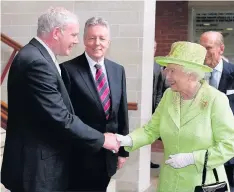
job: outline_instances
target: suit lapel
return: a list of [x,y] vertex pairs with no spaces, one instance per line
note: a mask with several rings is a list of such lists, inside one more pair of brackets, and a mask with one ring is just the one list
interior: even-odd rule
[[226,94],[227,86],[230,84],[227,82],[231,82],[230,79],[231,78],[232,78],[230,75],[228,68],[228,64],[224,61],[223,62],[223,69],[219,85],[218,90],[219,90]]
[[85,56],[85,54],[83,54],[81,58],[81,62],[79,64],[79,62],[76,64],[80,66],[77,69],[84,81],[84,82],[89,90],[94,100],[95,100],[98,107],[103,113],[105,115],[103,107],[98,93],[97,90],[95,82],[87,60]]
[[108,60],[105,59],[104,62],[107,74],[107,76],[110,92],[111,106],[111,110],[115,108],[115,102],[117,98],[115,97],[119,94],[116,93],[117,89],[117,87],[116,83],[120,83],[122,82],[117,82],[114,80],[118,79],[117,74],[114,69],[112,65],[110,64]]
[[168,110],[170,116],[173,121],[179,130],[180,126],[180,95],[178,93],[174,92],[172,94],[172,103],[173,104],[169,105]]
[[186,124],[202,113],[204,108],[208,103],[208,97],[207,99],[205,95],[205,91],[208,89],[208,85],[206,81],[202,82],[202,85],[190,107],[189,107],[187,112],[181,119],[181,127],[185,126]]

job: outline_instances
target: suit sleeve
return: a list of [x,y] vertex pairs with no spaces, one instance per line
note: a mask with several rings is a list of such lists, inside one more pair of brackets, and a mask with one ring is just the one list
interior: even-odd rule
[[56,126],[59,131],[63,130],[64,131],[81,142],[93,151],[98,151],[102,148],[104,141],[104,135],[96,130],[90,127],[85,124],[76,116],[71,114],[68,110],[63,101],[61,94],[57,88],[58,82],[58,78],[51,68],[49,64],[42,60],[37,60],[30,64],[30,66],[27,70],[26,78],[26,82],[29,88],[30,94],[38,107],[37,108],[42,115],[46,117],[48,121],[52,122],[52,124]]
[[[208,156],[207,169],[211,170],[223,164],[229,160],[234,157],[234,117],[231,110],[227,97],[222,93],[217,96],[213,104],[211,111],[211,124],[213,133],[214,141],[212,146],[208,148]],[[193,153],[196,167],[199,173],[203,171],[204,160],[206,151],[205,149],[203,150],[194,151]]]
[[[128,111],[127,97],[126,88],[126,82],[125,71],[123,67],[122,68],[122,93],[121,98],[120,105],[118,113],[118,131],[119,131],[118,133],[122,135],[127,135],[129,132],[129,128]],[[119,156],[124,157],[128,157],[129,155],[129,153],[125,151],[123,147],[121,147],[119,151]]]

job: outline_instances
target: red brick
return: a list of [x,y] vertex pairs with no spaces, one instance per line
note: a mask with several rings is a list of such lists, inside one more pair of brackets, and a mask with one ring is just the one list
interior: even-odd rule
[[182,1],[157,1],[156,4],[156,19],[155,34],[156,40],[158,43],[156,55],[163,54],[163,55],[167,55],[170,49],[171,44],[176,41],[187,40],[188,32],[188,2]]
[[[167,56],[170,50],[171,44],[177,41],[186,41],[188,37],[188,1],[156,1],[156,17],[155,32],[155,36],[157,43],[157,49],[156,56]],[[156,152],[157,151],[163,151],[163,143],[160,141],[156,141],[152,146],[152,151]]]

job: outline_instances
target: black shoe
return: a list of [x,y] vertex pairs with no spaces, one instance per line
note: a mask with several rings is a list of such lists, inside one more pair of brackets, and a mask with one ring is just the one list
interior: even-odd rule
[[151,168],[159,168],[160,167],[159,164],[155,164],[151,162],[150,165]]

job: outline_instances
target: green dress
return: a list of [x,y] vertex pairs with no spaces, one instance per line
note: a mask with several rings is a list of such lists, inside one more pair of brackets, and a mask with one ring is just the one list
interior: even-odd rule
[[[223,164],[233,157],[234,157],[234,118],[230,108],[228,99],[225,95],[214,88],[203,82],[202,86],[193,101],[185,101],[183,105],[181,105],[180,95],[170,89],[167,89],[158,107],[149,122],[141,128],[134,130],[130,135],[133,142],[133,147],[125,147],[125,150],[131,152],[141,147],[152,143],[161,136],[164,146],[164,160],[162,163],[159,178],[159,183],[157,187],[157,192],[193,192],[196,185],[201,185],[204,160],[205,153],[207,149],[209,150],[207,180],[206,184],[215,182],[212,169],[216,167],[220,181],[224,181],[228,182]],[[177,154],[179,153],[193,153],[195,164],[182,168],[176,169],[164,163],[168,159],[169,155]]]

